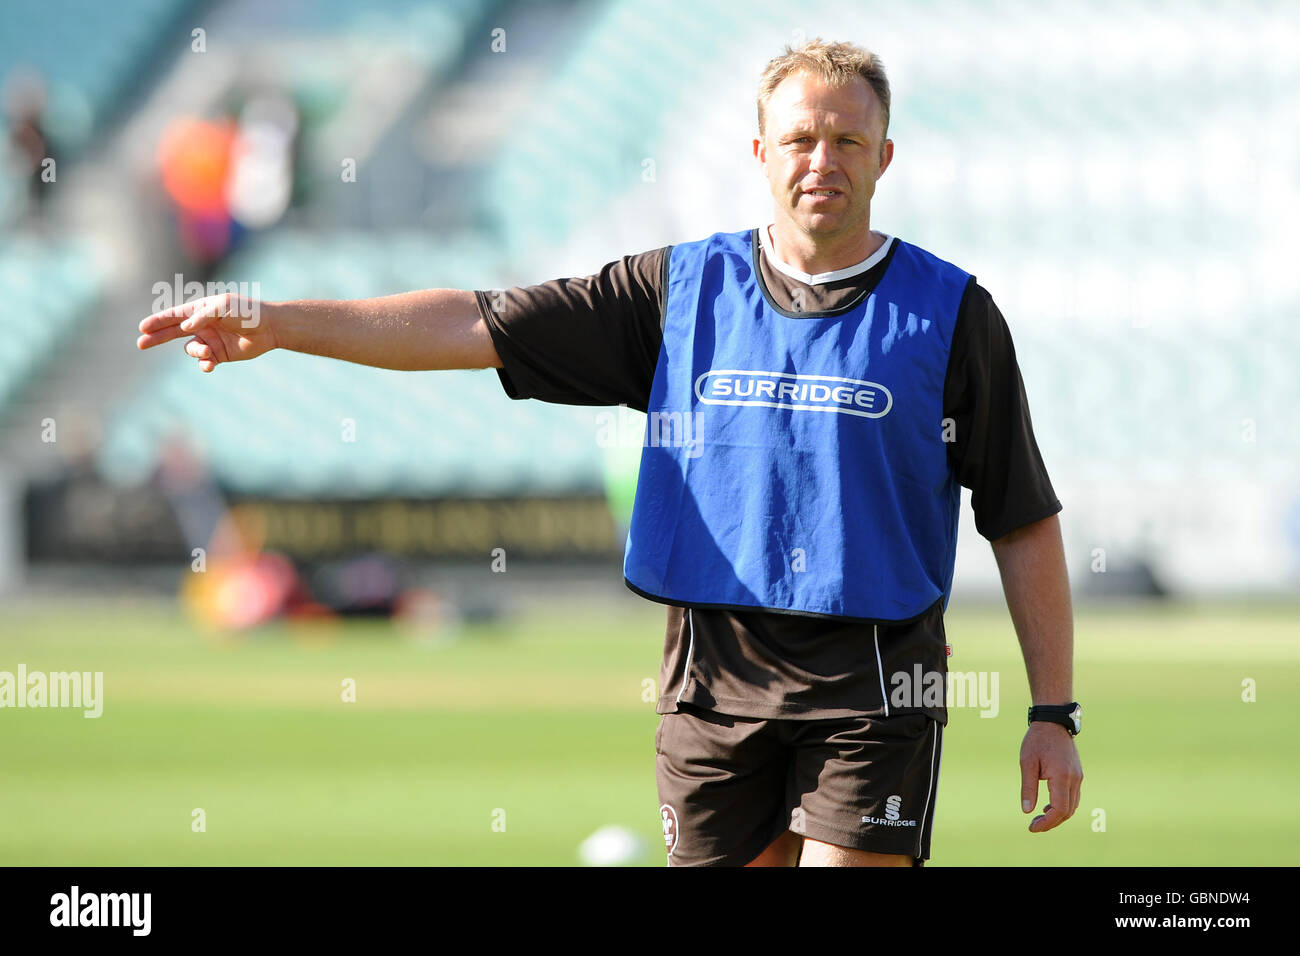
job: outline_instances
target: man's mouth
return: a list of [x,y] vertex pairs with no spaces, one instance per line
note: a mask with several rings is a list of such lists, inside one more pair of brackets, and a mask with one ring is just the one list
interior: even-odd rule
[[804,194],[808,195],[826,198],[833,197],[841,195],[840,191],[835,189],[816,189],[814,190],[804,190]]

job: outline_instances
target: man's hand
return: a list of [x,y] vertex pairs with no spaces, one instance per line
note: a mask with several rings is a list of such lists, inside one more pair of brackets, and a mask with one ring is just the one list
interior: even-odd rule
[[219,363],[251,359],[278,347],[268,304],[231,293],[224,293],[198,299],[148,316],[139,325],[141,335],[137,341],[137,348],[147,349],[186,335],[194,336],[185,346],[186,353],[198,360],[200,369],[210,373]]
[[1044,832],[1054,828],[1073,815],[1080,803],[1083,774],[1080,759],[1072,736],[1063,726],[1046,721],[1037,721],[1030,724],[1021,746],[1020,763],[1022,782],[1022,811],[1031,813],[1037,803],[1040,780],[1047,779],[1049,802],[1044,808],[1044,814],[1034,817],[1029,827],[1030,832]]

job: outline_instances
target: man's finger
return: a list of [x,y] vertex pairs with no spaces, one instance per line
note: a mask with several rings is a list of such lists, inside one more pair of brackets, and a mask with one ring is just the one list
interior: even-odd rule
[[210,361],[214,361],[215,357],[210,347],[203,341],[199,337],[194,337],[186,344],[185,349],[186,353],[197,359]]
[[173,325],[140,336],[137,340],[137,347],[142,350],[150,348],[173,340],[186,334],[179,329],[178,325]]
[[1034,818],[1029,827],[1029,831],[1035,833],[1044,832],[1054,828],[1064,822],[1069,816],[1065,809],[1049,803],[1044,809],[1045,813]]
[[181,322],[179,328],[184,333],[192,334],[200,330],[218,323],[220,319],[225,313],[225,303],[223,299],[208,301]]
[[148,316],[139,323],[139,330],[143,333],[149,333],[175,327],[197,309],[209,302],[207,297],[195,299],[152,314]]
[[1048,775],[1049,806],[1056,808],[1067,818],[1073,813],[1071,801],[1070,787],[1064,770],[1056,770]]
[[217,327],[203,329],[196,335],[208,348],[210,352],[209,358],[217,364],[232,360],[227,344]]
[[1038,792],[1038,782],[1040,778],[1038,761],[1036,757],[1022,753],[1020,763],[1022,782],[1021,794],[1022,802],[1022,812],[1027,813],[1032,811],[1037,802]]
[[1043,832],[1057,826],[1071,816],[1070,795],[1064,772],[1058,771],[1048,775],[1049,803],[1044,807],[1045,813],[1035,818],[1030,825],[1030,832]]

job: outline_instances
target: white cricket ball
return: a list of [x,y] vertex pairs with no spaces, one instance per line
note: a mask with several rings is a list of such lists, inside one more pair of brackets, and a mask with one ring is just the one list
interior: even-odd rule
[[585,866],[620,866],[633,864],[641,860],[646,853],[647,847],[644,840],[634,832],[624,827],[613,825],[608,825],[598,829],[581,843],[578,849],[578,856]]

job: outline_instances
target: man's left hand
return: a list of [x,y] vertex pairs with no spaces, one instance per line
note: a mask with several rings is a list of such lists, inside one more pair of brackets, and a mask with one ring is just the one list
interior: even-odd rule
[[1072,816],[1079,806],[1083,775],[1079,756],[1072,736],[1063,726],[1046,721],[1037,721],[1030,724],[1023,741],[1020,753],[1020,764],[1022,780],[1022,809],[1026,814],[1032,812],[1038,800],[1038,782],[1045,778],[1048,783],[1049,802],[1044,808],[1045,812],[1032,820],[1029,827],[1030,832],[1043,832],[1054,828]]

